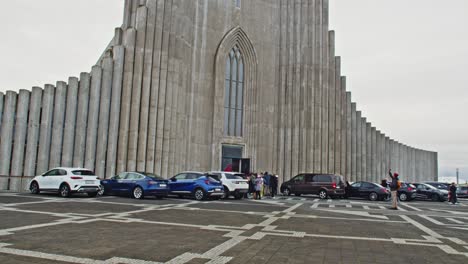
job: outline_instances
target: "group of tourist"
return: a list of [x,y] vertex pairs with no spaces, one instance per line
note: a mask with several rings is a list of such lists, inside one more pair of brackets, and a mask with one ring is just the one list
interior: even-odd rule
[[248,193],[248,197],[252,197],[254,199],[260,199],[264,196],[269,196],[274,197],[278,192],[278,175],[269,174],[268,172],[262,172],[258,173],[251,173],[248,177],[249,188]]

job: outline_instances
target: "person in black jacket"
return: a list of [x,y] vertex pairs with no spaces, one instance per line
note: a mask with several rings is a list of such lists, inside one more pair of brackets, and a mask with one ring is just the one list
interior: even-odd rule
[[278,175],[272,175],[270,178],[271,197],[275,197],[273,196],[277,195],[278,181]]
[[392,181],[390,184],[390,188],[392,196],[392,205],[391,209],[397,210],[397,194],[399,187],[399,174],[395,172],[395,173],[392,174],[391,170],[389,170],[389,174],[392,180]]
[[449,188],[450,196],[450,201],[448,201],[453,203],[451,204],[456,204],[457,202],[457,196],[456,194],[457,188],[454,182],[453,181]]

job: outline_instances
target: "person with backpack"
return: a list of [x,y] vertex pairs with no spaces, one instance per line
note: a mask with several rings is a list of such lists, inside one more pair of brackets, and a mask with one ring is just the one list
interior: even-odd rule
[[391,209],[396,210],[398,210],[397,203],[398,191],[401,186],[401,183],[399,179],[399,174],[395,172],[395,173],[392,174],[391,169],[389,170],[389,174],[392,180],[390,184],[390,188],[392,197],[392,205]]

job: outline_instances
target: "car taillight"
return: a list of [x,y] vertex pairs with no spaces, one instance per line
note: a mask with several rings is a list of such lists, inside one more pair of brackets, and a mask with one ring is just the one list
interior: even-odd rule
[[332,188],[335,189],[336,189],[337,186],[335,182],[332,183]]
[[388,191],[384,188],[381,188],[380,190],[385,193]]
[[82,177],[74,176],[69,177],[74,180],[78,180],[83,179]]
[[210,181],[208,180],[203,181],[205,182],[205,184],[209,185],[210,183]]
[[410,187],[407,188],[408,191],[412,191],[414,189]]

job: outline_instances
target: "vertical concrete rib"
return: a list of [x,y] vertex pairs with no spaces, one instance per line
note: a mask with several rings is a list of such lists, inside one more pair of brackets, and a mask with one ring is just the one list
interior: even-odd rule
[[376,167],[376,177],[375,182],[379,182],[378,181],[381,177],[381,156],[382,150],[380,142],[381,142],[380,137],[381,139],[381,131],[377,130],[376,129],[375,142],[375,150],[376,150],[375,154],[375,158],[376,162],[375,161]]
[[[14,138],[13,155],[11,165],[11,176],[23,176],[24,162],[25,147],[27,131],[28,114],[30,97],[30,92],[26,90],[19,90],[18,101],[16,117],[16,122],[14,130]],[[14,190],[18,190],[23,189],[19,186],[21,186],[21,178],[13,178],[10,185],[10,189]]]
[[367,125],[366,118],[364,117],[362,118],[361,119],[361,146],[361,174],[362,180],[367,181]]
[[342,153],[344,153],[343,146],[343,135],[342,131],[344,130],[342,126],[342,115],[343,117],[342,109],[342,105],[343,95],[341,87],[341,79],[340,81],[341,73],[341,61],[340,57],[336,57],[335,60],[335,120],[335,172],[338,174],[343,175],[342,166],[342,160],[343,158]]
[[110,178],[117,173],[116,168],[117,170],[117,151],[119,132],[120,109],[121,105],[122,86],[124,70],[125,48],[122,46],[113,46],[113,67],[112,86],[110,112],[109,124],[108,137],[108,143],[106,160],[106,178]]
[[29,112],[28,124],[27,133],[27,141],[24,166],[23,176],[32,176],[36,175],[36,165],[38,149],[39,135],[40,120],[41,112],[42,96],[43,90],[39,87],[33,87],[32,92],[30,97]]
[[351,158],[352,162],[351,169],[351,181],[354,181],[353,182],[357,180],[357,128],[356,119],[357,115],[356,110],[356,103],[351,103],[351,144],[352,142],[351,148],[352,152],[351,153]]
[[346,87],[345,77],[340,77],[341,95],[342,96],[341,103],[341,123],[342,121],[341,129],[342,145],[341,150],[342,148],[341,155],[341,175],[345,176],[346,175],[347,167],[346,162],[347,164],[347,109]]
[[4,102],[4,96],[3,92],[0,92],[0,129],[1,131],[2,121],[3,108]]
[[349,182],[353,180],[352,175],[352,156],[353,158],[352,151],[352,111],[351,94],[350,92],[346,92],[346,143],[347,141],[346,150],[347,154],[346,163],[346,178]]
[[15,121],[16,110],[17,104],[17,99],[18,95],[13,91],[7,91],[4,100],[4,110],[2,118],[2,124],[0,134],[0,190],[9,190],[9,179],[11,163],[11,158],[13,143],[13,137]]
[[362,169],[362,112],[360,111],[356,111],[356,180],[363,180]]
[[315,92],[314,101],[314,165],[314,172],[321,172],[322,170],[321,166],[322,150],[321,144],[322,122],[322,86],[322,80],[323,76],[321,71],[323,54],[321,47],[323,44],[322,40],[323,40],[321,32],[322,16],[322,0],[316,0],[315,13],[315,29],[314,58],[314,88]]
[[[157,0],[148,0],[147,7],[146,39],[144,54],[143,77],[142,86],[140,119],[138,139],[137,168],[140,171],[146,171],[147,166],[146,161],[147,148],[149,121],[151,91],[152,79],[153,59],[155,36],[156,15],[157,7]],[[147,168],[149,169],[153,169],[153,163]]]
[[372,182],[376,182],[378,178],[377,171],[377,132],[375,127],[371,127],[371,154],[372,152],[371,158],[372,178]]
[[328,0],[323,0],[322,9],[322,25],[321,29],[323,38],[322,43],[322,58],[321,67],[322,71],[321,75],[322,79],[322,120],[322,132],[321,136],[322,142],[322,150],[321,165],[323,173],[328,171],[329,144],[329,118],[328,114],[329,110],[329,101],[328,103],[330,89],[329,84],[329,70],[330,68],[329,61],[330,52],[328,44],[329,44],[328,31]]
[[60,81],[56,84],[54,104],[54,109],[52,129],[51,147],[50,152],[49,168],[58,167],[61,165],[61,157],[63,138],[63,134],[65,115],[66,103],[67,85],[64,81]]
[[132,99],[130,109],[130,122],[129,129],[128,146],[127,169],[131,171],[136,170],[136,165],[138,146],[138,138],[140,118],[141,111],[140,110],[142,90],[143,73],[145,50],[146,29],[147,13],[147,8],[144,6],[138,8],[137,12],[136,31],[136,44],[133,82],[132,91]]
[[71,167],[73,163],[73,156],[75,133],[76,125],[78,94],[79,80],[75,77],[70,77],[68,80],[68,84],[66,104],[65,124],[63,138],[63,145],[62,152],[61,165],[67,167]]
[[127,169],[128,139],[130,116],[131,101],[132,95],[133,74],[135,51],[136,32],[134,28],[130,28],[125,31],[124,36],[125,55],[124,66],[123,82],[121,98],[119,127],[118,140],[117,165],[117,172],[126,171]]
[[87,121],[88,119],[89,94],[90,92],[90,77],[89,73],[80,73],[80,79],[78,95],[78,101],[76,123],[75,140],[74,144],[73,165],[75,167],[84,167],[84,163],[86,144]]
[[40,131],[39,146],[37,164],[37,173],[41,174],[45,172],[49,169],[49,163],[51,143],[52,129],[53,116],[54,104],[54,100],[55,86],[46,83],[43,94],[42,107],[41,119],[40,126]]
[[367,181],[371,181],[373,180],[372,161],[372,154],[373,156],[372,149],[372,135],[371,124],[370,122],[366,122],[366,140],[365,138],[366,146],[366,179]]
[[100,106],[100,98],[102,82],[102,69],[99,65],[92,66],[91,77],[91,83],[89,105],[88,119],[87,126],[86,139],[85,162],[85,167],[91,170],[95,170],[96,152],[96,148],[98,127]]
[[329,78],[328,85],[329,83],[328,91],[329,89],[328,98],[328,172],[335,173],[336,153],[336,144],[335,140],[337,132],[336,131],[336,87],[335,80],[336,76],[335,53],[335,36],[334,31],[330,31],[328,36],[329,40],[329,56],[328,60],[329,66]]
[[292,113],[291,118],[292,123],[291,130],[291,140],[292,144],[291,149],[291,176],[298,174],[299,156],[301,147],[299,146],[300,142],[299,139],[300,131],[300,104],[299,100],[300,86],[300,73],[301,65],[300,44],[301,34],[300,30],[301,24],[301,16],[300,11],[301,7],[299,1],[295,1],[292,5],[293,18],[292,37],[292,43],[291,50],[292,56],[291,58],[292,62],[291,66],[292,73],[291,108]]
[[113,60],[108,53],[104,58],[102,62],[102,82],[100,98],[99,109],[99,117],[97,135],[96,162],[95,168],[95,172],[98,177],[105,178],[107,166],[106,165],[106,157],[108,145],[109,133],[109,129],[110,110],[112,92],[113,72]]

